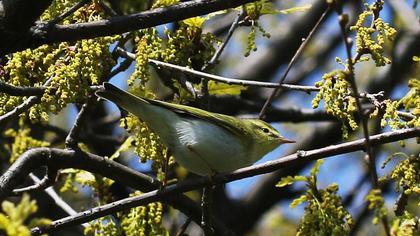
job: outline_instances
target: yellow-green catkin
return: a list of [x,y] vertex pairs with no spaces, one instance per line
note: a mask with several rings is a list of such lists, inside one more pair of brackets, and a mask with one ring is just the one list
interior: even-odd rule
[[22,128],[18,130],[10,129],[9,129],[5,131],[5,137],[9,137],[14,139],[14,142],[10,144],[6,144],[6,148],[9,152],[10,153],[10,157],[9,161],[12,163],[22,154],[26,151],[32,148],[37,147],[46,147],[50,145],[50,143],[46,141],[39,140],[32,138],[30,134],[31,130],[28,128]]
[[[110,44],[115,41],[118,37],[103,37],[95,39],[89,39],[78,41],[75,43],[64,42],[55,44],[41,46],[35,49],[27,49],[20,52],[13,53],[9,58],[7,65],[3,67],[0,79],[9,84],[17,86],[29,86],[34,87],[48,84],[48,87],[41,99],[41,103],[30,108],[29,113],[29,118],[33,121],[48,121],[48,113],[57,113],[69,103],[83,102],[90,93],[90,85],[98,85],[105,79],[107,74],[115,64],[109,49]],[[82,7],[73,14],[65,19],[61,24],[66,24],[93,21],[102,19],[103,14],[97,0],[92,2]],[[46,21],[53,19],[64,11],[65,11],[79,1],[58,0],[53,2],[40,18]],[[23,102],[27,98],[23,97],[15,97],[1,93],[0,98],[1,103],[0,110],[0,114],[4,114]]]
[[[322,88],[312,102],[312,107],[317,108],[323,99],[326,111],[339,119],[343,123],[342,128],[344,138],[348,138],[349,128],[354,131],[358,126],[354,118],[354,114],[356,111],[356,102],[349,82],[350,70],[348,61],[345,62],[337,57],[337,62],[343,65],[346,69],[342,70],[335,70],[324,75],[321,81],[316,82],[315,86]],[[383,1],[377,1],[371,5],[366,5],[366,10],[360,14],[358,20],[354,26],[349,29],[356,31],[356,48],[357,52],[360,56],[358,61],[354,61],[351,65],[355,66],[358,62],[359,64],[370,59],[363,55],[368,54],[375,62],[377,67],[392,63],[384,54],[384,48],[386,39],[393,40],[396,33],[396,30],[383,21],[381,18],[377,17],[374,20],[374,16],[379,15],[380,10],[382,9]],[[372,19],[371,25],[366,23],[367,19]],[[378,113],[377,110],[372,116]],[[389,105],[389,110],[393,107]]]
[[[162,224],[163,216],[163,207],[162,203],[158,202],[153,202],[155,203],[150,203],[145,206],[142,206],[130,209],[129,213],[122,216],[121,222],[121,226],[127,236],[133,236],[162,235],[169,235],[169,232],[164,228]],[[136,192],[130,195],[132,196],[141,195],[141,192]]]
[[51,223],[51,220],[44,218],[33,218],[28,224],[27,219],[38,210],[38,207],[35,200],[30,200],[29,194],[24,194],[19,204],[15,205],[14,203],[7,201],[3,201],[1,205],[2,207],[2,213],[0,213],[0,231],[5,232],[9,236],[31,236],[30,228],[37,226],[46,225]]
[[404,236],[419,235],[420,233],[420,219],[413,214],[412,214],[408,212],[406,210],[402,216],[398,216],[393,219],[391,227],[391,235],[396,236]]
[[262,0],[246,4],[245,7],[246,16],[245,20],[249,22],[251,28],[247,38],[247,46],[244,54],[246,57],[250,55],[251,52],[257,50],[257,46],[255,40],[256,40],[257,30],[262,33],[263,37],[269,38],[272,36],[260,25],[259,20],[260,16],[264,14],[273,10],[271,2],[266,0]]
[[[410,155],[403,153],[395,153],[385,160],[382,166],[383,169],[390,161],[398,156],[404,158],[392,169],[390,173],[381,178],[381,181],[389,180],[393,180],[395,183],[395,191],[399,192],[403,191],[407,196],[414,194],[420,194],[420,161],[419,157],[414,154]],[[418,203],[420,204],[420,200],[418,199]]]
[[152,9],[155,8],[170,6],[175,4],[179,3],[179,0],[157,0],[153,3],[152,8]]
[[[415,78],[408,80],[408,86],[410,89],[404,97],[398,101],[394,101],[388,100],[385,101],[386,109],[381,121],[381,127],[388,125],[393,129],[397,129],[413,127],[420,127],[420,80]],[[407,120],[402,119],[398,113],[399,108],[403,108],[405,111],[410,113],[414,118]]]
[[203,35],[202,30],[204,22],[204,18],[198,17],[194,17],[180,22],[180,27],[174,32],[170,32],[169,30],[165,30],[165,34],[168,39],[166,43],[166,47],[162,50],[162,60],[164,61],[183,66],[187,66],[199,70],[209,61],[215,52],[214,45],[217,41],[213,34],[207,33]]
[[366,21],[374,17],[382,8],[384,1],[377,1],[372,5],[367,7],[365,11],[360,14],[358,20],[354,26],[350,27],[350,29],[356,31],[356,51],[361,54],[369,54],[372,58],[378,67],[386,65],[391,63],[390,59],[384,56],[384,48],[386,40],[387,39],[392,41],[396,34],[396,30],[388,24],[384,22],[380,17],[376,18],[370,25]]
[[123,235],[123,233],[120,226],[119,225],[112,216],[106,216],[89,222],[88,226],[84,228],[84,235],[87,236],[110,236]]
[[276,186],[281,187],[300,181],[306,182],[308,189],[306,193],[293,201],[290,205],[293,208],[305,202],[307,203],[305,210],[304,215],[299,224],[297,235],[303,235],[301,236],[312,235],[320,236],[323,235],[347,235],[353,222],[352,217],[348,211],[344,207],[340,197],[337,195],[338,189],[338,185],[335,183],[331,184],[324,189],[318,189],[316,176],[323,161],[319,159],[312,169],[310,176],[290,176],[282,178]]
[[312,107],[317,108],[323,99],[326,112],[336,117],[343,122],[343,126],[342,124],[343,137],[347,138],[349,133],[348,126],[354,131],[358,126],[353,115],[357,110],[355,98],[351,95],[352,91],[350,84],[347,79],[347,75],[344,71],[336,70],[329,73],[324,74],[322,80],[317,82],[315,86],[321,89],[312,101]]
[[378,224],[379,223],[381,219],[387,215],[387,211],[382,194],[381,190],[379,189],[373,189],[366,195],[365,199],[368,203],[368,209],[374,211],[374,216],[372,220],[373,225],[374,224]]

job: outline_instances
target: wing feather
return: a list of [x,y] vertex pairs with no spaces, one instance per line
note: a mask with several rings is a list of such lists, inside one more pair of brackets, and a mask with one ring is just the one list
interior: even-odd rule
[[237,118],[230,116],[210,112],[197,108],[183,105],[164,102],[162,101],[142,98],[152,104],[159,106],[164,107],[180,115],[186,116],[190,116],[210,121],[224,128],[233,134],[238,136],[244,132],[238,122]]

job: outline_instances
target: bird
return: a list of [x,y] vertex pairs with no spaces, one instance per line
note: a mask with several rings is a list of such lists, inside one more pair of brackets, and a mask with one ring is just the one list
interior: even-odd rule
[[94,92],[98,97],[108,100],[139,118],[147,124],[150,129],[158,135],[163,143],[172,154],[176,162],[191,172],[201,176],[211,176],[217,173],[231,172],[237,169],[251,165],[282,144],[295,142],[284,137],[274,128],[269,124],[259,119],[240,118],[212,112],[189,106],[139,97],[118,88],[110,83],[105,82],[102,88]]

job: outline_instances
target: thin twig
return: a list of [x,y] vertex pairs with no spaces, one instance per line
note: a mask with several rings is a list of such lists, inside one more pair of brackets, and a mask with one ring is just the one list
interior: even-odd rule
[[252,86],[272,88],[276,88],[281,87],[286,89],[302,91],[309,93],[313,91],[319,91],[320,89],[314,86],[304,86],[300,85],[282,84],[280,85],[276,83],[264,82],[259,81],[243,80],[230,78],[214,75],[184,67],[172,64],[151,59],[149,59],[149,63],[154,65],[176,70],[199,77],[204,77],[211,80],[228,84],[232,84],[248,86]]
[[[249,167],[242,168],[231,173],[225,174],[221,173],[214,175],[211,179],[208,177],[203,177],[189,180],[165,187],[164,189],[151,191],[138,196],[131,197],[93,208],[89,210],[81,212],[73,216],[60,219],[53,222],[49,226],[36,227],[31,229],[32,235],[38,235],[44,233],[49,233],[60,228],[85,222],[113,213],[157,201],[165,200],[169,197],[177,196],[179,194],[213,184],[220,184],[275,171],[284,168],[289,168],[292,166],[311,162],[312,161],[346,153],[362,150],[365,148],[365,139],[358,140],[308,151],[299,151],[291,155],[286,156],[273,161],[269,161],[265,163]],[[393,131],[376,135],[370,137],[371,145],[377,145],[420,136],[420,128],[405,129]]]
[[204,236],[210,236],[214,235],[214,231],[212,227],[211,220],[211,208],[212,200],[213,186],[205,186],[203,189],[201,203],[202,211],[201,226],[204,232]]
[[[40,96],[31,96],[21,104],[17,106],[12,110],[1,116],[0,117],[0,127],[8,121],[16,117],[22,113],[26,111],[31,107],[39,102],[40,102]],[[49,78],[44,84],[44,87],[49,85],[52,79],[53,78]]]
[[58,16],[54,19],[50,20],[47,24],[56,24],[60,22],[75,12],[89,2],[89,0],[82,0],[70,8],[65,12]]
[[[50,198],[54,200],[55,204],[61,208],[63,210],[69,215],[74,215],[78,213],[66,202],[57,194],[53,187],[49,187],[44,190]],[[29,173],[30,178],[32,179],[35,184],[39,184],[41,181],[37,176],[31,173],[30,175]],[[88,224],[86,223],[82,223],[82,225],[84,228],[88,227]]]
[[394,206],[394,212],[396,216],[402,216],[408,203],[408,198],[409,196],[404,192],[407,190],[407,186],[403,186],[403,187],[400,194],[397,199]]
[[[348,60],[348,68],[347,66],[348,71],[347,78],[350,84],[354,94],[359,94],[357,85],[355,81],[354,72],[354,66],[351,49],[352,43],[349,39],[347,33],[346,24],[348,23],[346,19],[348,19],[347,17],[343,17],[340,15],[339,19],[340,27],[345,47]],[[359,96],[354,96],[359,116],[362,122],[362,126],[363,132],[365,139],[365,150],[369,157],[369,163],[371,175],[374,187],[378,189],[378,179],[376,170],[374,157],[372,155],[371,149],[369,141],[369,133],[367,125],[367,121],[362,111],[362,106],[360,101]]]
[[111,17],[119,15],[114,11],[114,10],[105,3],[103,2],[105,1],[99,1],[99,5],[101,6],[103,10],[107,15],[111,16]]
[[[357,110],[362,123],[363,134],[365,139],[365,151],[367,154],[368,160],[368,164],[373,184],[373,188],[379,189],[378,177],[376,167],[376,159],[372,151],[367,121],[367,117],[363,114],[362,110],[363,111],[359,96],[354,96],[356,103]],[[345,17],[344,14],[337,10],[339,17],[339,23],[346,51],[348,64],[347,69],[348,69],[347,78],[354,94],[359,94],[358,87],[356,81],[355,82],[354,63],[356,61],[353,61],[351,49],[352,43],[348,37],[346,25],[348,24],[348,17]],[[386,216],[382,216],[382,221],[386,235],[390,235],[389,227]],[[372,23],[378,17],[379,13],[378,11],[374,16]],[[360,57],[359,55],[356,55],[356,59]]]
[[271,93],[269,97],[266,101],[259,114],[259,118],[262,119],[267,109],[271,104],[272,101],[277,94],[288,74],[290,70],[297,60],[302,53],[304,48],[306,47],[321,23],[330,10],[330,7],[328,7],[321,16],[316,23],[309,33],[307,37],[302,43],[289,63],[279,82],[278,83],[278,87]]
[[47,87],[43,86],[41,87],[22,87],[11,85],[3,81],[0,81],[0,93],[5,93],[12,96],[38,96],[42,95]]
[[[224,49],[227,44],[228,43],[237,27],[240,20],[244,16],[245,12],[244,10],[244,6],[243,6],[241,11],[236,18],[232,24],[224,41],[217,50],[209,62],[200,70],[205,71],[206,71],[210,69],[214,66]],[[208,85],[208,79],[204,77],[202,78],[201,79],[201,89],[202,101],[206,104],[206,108],[209,109],[210,107],[210,103]]]
[[[0,81],[0,93],[5,93],[11,96],[40,96],[44,93],[47,88],[48,90],[48,86],[30,87],[17,86],[6,83],[4,81]],[[95,91],[100,88],[98,87],[100,86],[90,86],[89,89],[93,91]],[[56,87],[52,87],[50,88],[52,92],[56,90]],[[119,68],[115,69],[116,70]]]
[[233,22],[228,31],[227,35],[225,39],[215,53],[211,59],[202,69],[202,71],[205,71],[213,67],[217,61],[224,49],[227,44],[231,38],[234,32],[237,28],[239,25],[239,21],[244,17],[245,13],[244,9],[242,8],[241,12],[239,13]]
[[[378,97],[383,97],[384,95],[384,91],[381,91],[375,94],[371,94],[363,92],[364,93],[360,93],[359,97],[362,98],[366,98],[376,107],[382,110],[385,110],[386,106],[387,105],[383,102],[385,101],[380,101],[379,102]],[[398,116],[400,116],[400,118],[406,121],[408,121],[416,118],[416,116],[410,113],[401,111],[397,111]]]
[[123,71],[127,70],[132,63],[132,60],[130,59],[126,59],[118,65],[118,67],[112,70],[109,75],[108,78],[111,78]]
[[[276,88],[281,87],[286,89],[302,91],[309,93],[313,91],[319,91],[320,89],[314,86],[308,86],[285,84],[281,84],[257,81],[245,80],[236,79],[219,76],[199,71],[185,67],[176,65],[169,63],[156,60],[152,59],[149,59],[149,63],[156,66],[174,70],[179,71],[183,73],[192,75],[198,77],[205,78],[219,82],[230,84],[234,84],[248,86],[254,86],[272,88]],[[121,48],[117,48],[117,52],[121,54],[121,56],[135,60],[135,54],[128,52]]]
[[31,107],[36,104],[40,101],[40,98],[37,96],[31,96],[21,104],[17,106],[12,110],[1,116],[0,117],[0,126],[1,126],[7,122],[9,120],[13,119],[22,113],[26,111]]
[[73,125],[66,138],[65,143],[66,148],[70,148],[73,149],[77,148],[77,139],[80,137],[83,126],[88,116],[89,116],[90,110],[96,101],[95,99],[89,98],[88,102],[84,104],[83,105],[79,112]]
[[[53,185],[57,177],[58,173],[58,171],[54,168],[50,167],[52,168],[47,168],[46,173],[43,179],[38,181],[33,181],[36,183],[30,186],[17,189],[14,189],[13,192],[15,194],[21,194],[25,192],[29,192],[36,191],[44,190],[49,187]],[[33,179],[35,178],[30,177]],[[31,172],[30,176],[32,174]]]

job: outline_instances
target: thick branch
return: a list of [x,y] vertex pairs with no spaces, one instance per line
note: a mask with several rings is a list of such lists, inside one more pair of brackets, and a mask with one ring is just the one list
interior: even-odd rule
[[10,195],[11,191],[18,186],[29,173],[42,166],[48,166],[56,169],[75,168],[90,171],[115,180],[137,189],[151,190],[157,188],[158,186],[157,182],[152,178],[139,172],[133,170],[123,165],[105,158],[92,154],[78,151],[49,148],[37,148],[26,151],[15,163],[13,163],[10,167],[0,178],[0,200],[3,200]]
[[[26,176],[34,170],[42,166],[46,166],[57,169],[73,168],[86,170],[112,179],[135,189],[138,189],[144,192],[151,191],[158,188],[159,184],[155,179],[116,162],[96,155],[75,150],[67,150],[52,148],[36,148],[27,151],[14,163],[10,167],[0,178],[0,202],[4,200],[7,196],[11,195],[12,190],[21,184]],[[165,199],[165,202],[182,212],[196,222],[200,222],[200,210],[197,204],[187,197],[183,195],[173,195]],[[216,219],[213,220],[216,232],[224,232],[226,229],[222,222]]]
[[6,40],[0,40],[4,44],[0,44],[0,55],[13,52],[27,48],[34,47],[44,44],[93,38],[104,36],[108,36],[151,27],[181,20],[196,16],[198,16],[217,11],[232,8],[254,1],[256,0],[194,0],[184,2],[171,6],[163,8],[158,8],[130,15],[122,16],[116,16],[109,19],[97,21],[65,25],[53,25],[43,22],[39,22],[31,28],[31,32],[22,32],[17,40],[11,40],[17,36],[16,34],[7,34],[3,35]]

